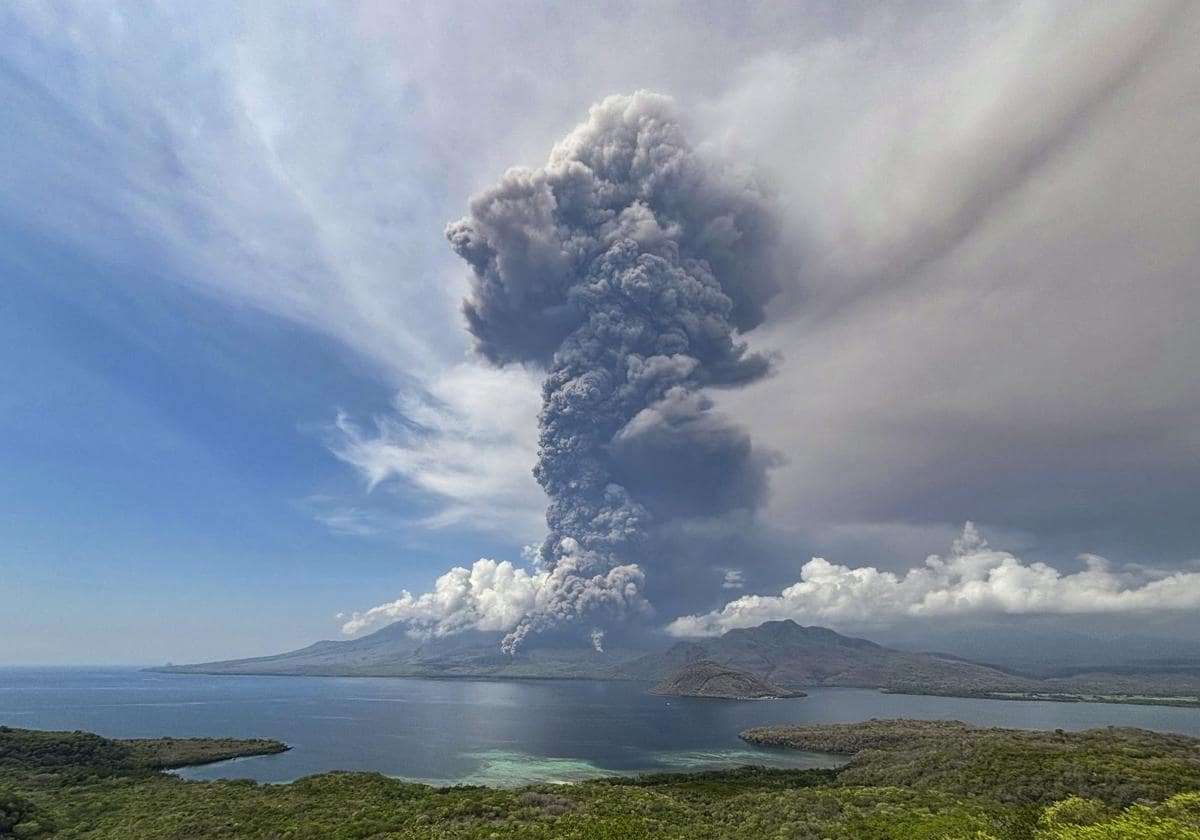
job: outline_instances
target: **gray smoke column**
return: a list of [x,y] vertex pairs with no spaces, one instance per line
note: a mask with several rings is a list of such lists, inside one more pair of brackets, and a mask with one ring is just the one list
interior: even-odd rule
[[587,120],[556,146],[543,168],[511,168],[496,185],[472,197],[467,216],[446,228],[451,247],[472,267],[472,285],[462,308],[479,352],[495,364],[532,363],[546,368],[536,478],[549,495],[548,534],[539,558],[551,575],[537,607],[505,638],[504,649],[514,652],[529,633],[585,617],[598,629],[604,620],[647,608],[641,590],[654,565],[645,548],[652,515],[615,477],[613,443],[635,420],[643,427],[659,415],[671,416],[674,429],[709,429],[710,402],[697,392],[708,386],[737,386],[765,375],[769,363],[746,348],[737,335],[761,323],[764,304],[777,287],[776,225],[760,192],[749,178],[706,161],[686,142],[671,99],[648,92],[609,97],[591,109]]

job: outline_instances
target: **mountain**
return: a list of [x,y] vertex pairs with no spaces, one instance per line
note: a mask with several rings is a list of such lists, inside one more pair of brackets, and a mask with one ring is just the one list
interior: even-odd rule
[[791,620],[769,621],[757,627],[731,630],[713,639],[677,643],[664,652],[645,655],[624,667],[630,677],[657,681],[691,663],[707,661],[749,672],[773,684],[788,689],[821,686],[882,688],[898,692],[971,694],[991,692],[1036,690],[1038,681],[956,658],[894,650],[864,639],[845,636],[823,627],[804,627]]
[[804,694],[776,687],[747,671],[732,668],[707,660],[688,664],[656,685],[650,692],[658,695],[734,699],[765,699],[800,696]]
[[555,677],[638,680],[656,683],[695,663],[706,661],[751,675],[782,689],[794,690],[809,686],[878,687],[899,690],[971,692],[1033,690],[1037,682],[991,668],[954,658],[892,650],[865,639],[851,638],[822,627],[803,627],[791,620],[767,622],[755,628],[730,630],[719,638],[681,642],[659,652],[616,650],[601,653],[578,645],[557,646],[543,639],[513,657],[500,652],[500,634],[473,632],[426,640],[411,637],[404,626],[396,623],[364,637],[345,641],[322,641],[298,650],[274,656],[166,667],[158,670],[195,673],[366,676],[481,676],[502,678]]
[[677,642],[665,650],[651,651],[615,648],[601,652],[574,642],[539,639],[512,657],[500,652],[500,633],[470,632],[439,639],[414,639],[403,625],[394,624],[362,638],[344,641],[324,641],[281,655],[153,669],[161,671],[216,674],[526,678],[575,678],[659,682],[698,662],[705,662],[747,673],[776,687],[793,691],[813,686],[877,688],[896,693],[1116,702],[1149,702],[1173,705],[1200,705],[1200,671],[1192,660],[1172,660],[1122,669],[1089,669],[1042,678],[982,664],[951,655],[898,651],[865,639],[846,636],[826,628],[801,626],[790,619],[729,631],[717,638]]
[[403,624],[396,623],[361,638],[341,641],[321,641],[301,649],[273,656],[160,667],[151,670],[181,673],[328,676],[387,676],[537,678],[614,678],[614,669],[625,662],[643,655],[645,650],[613,650],[598,652],[590,646],[532,645],[513,656],[502,653],[499,647],[503,633],[467,632],[448,637],[428,639],[412,638]]
[[982,624],[952,621],[914,623],[889,630],[888,643],[897,649],[912,651],[934,651],[1042,678],[1068,675],[1085,671],[1123,672],[1135,668],[1150,668],[1158,672],[1166,667],[1200,667],[1200,642],[1192,638],[1159,636],[1093,628],[1069,628],[1058,622],[1051,624],[1039,620],[1007,621]]

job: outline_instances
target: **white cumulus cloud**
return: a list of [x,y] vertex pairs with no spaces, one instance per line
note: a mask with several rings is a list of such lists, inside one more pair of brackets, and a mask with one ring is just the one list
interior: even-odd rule
[[718,635],[730,629],[753,626],[769,620],[792,619],[808,623],[879,624],[904,618],[975,614],[1093,614],[1200,608],[1200,571],[1163,571],[1141,566],[1114,569],[1102,556],[1082,554],[1083,570],[1067,574],[1045,563],[1024,561],[1008,552],[991,548],[969,521],[947,557],[931,555],[923,566],[898,574],[871,567],[850,568],[815,557],[802,566],[800,580],[775,596],[745,595],[710,613],[678,617],[667,626],[669,634],[681,637]]
[[[539,616],[533,628],[527,621],[524,628],[541,629],[537,621],[545,621],[547,627],[573,620],[583,613],[579,604],[617,616],[647,608],[640,594],[645,575],[636,564],[621,565],[589,576],[585,557],[573,551],[553,569],[526,570],[509,562],[481,558],[469,569],[456,566],[435,580],[433,591],[415,595],[405,589],[397,599],[345,617],[339,614],[343,634],[352,635],[382,625],[399,622],[407,625],[412,636],[443,637],[471,630],[512,632],[528,616]],[[604,631],[596,629],[591,632],[592,645],[602,652]],[[569,588],[571,597],[563,596]]]
[[395,600],[352,615],[342,626],[343,633],[354,634],[377,625],[399,621],[408,624],[414,632],[437,636],[444,636],[472,629],[488,631],[509,630],[536,605],[538,592],[547,584],[548,572],[530,573],[507,562],[483,558],[476,561],[471,568],[455,567],[438,578],[432,591],[415,596],[406,590]]

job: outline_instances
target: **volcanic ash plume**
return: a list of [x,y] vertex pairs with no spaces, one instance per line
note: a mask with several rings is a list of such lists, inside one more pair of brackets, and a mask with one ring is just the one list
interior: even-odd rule
[[763,319],[763,305],[777,286],[774,219],[754,184],[704,160],[686,143],[669,98],[641,91],[633,96],[612,96],[591,109],[588,120],[555,146],[545,167],[510,169],[496,185],[471,198],[468,215],[446,228],[452,247],[472,268],[472,284],[462,308],[480,353],[495,364],[532,363],[546,368],[536,478],[549,496],[547,537],[539,552],[548,579],[536,605],[504,640],[504,650],[515,651],[528,634],[585,617],[594,625],[647,607],[642,594],[646,569],[653,573],[653,560],[645,551],[651,515],[614,475],[612,443],[637,417],[643,427],[668,404],[676,427],[688,428],[676,415],[684,410],[703,422],[711,404],[696,392],[707,386],[736,386],[765,374],[768,362],[736,339]]

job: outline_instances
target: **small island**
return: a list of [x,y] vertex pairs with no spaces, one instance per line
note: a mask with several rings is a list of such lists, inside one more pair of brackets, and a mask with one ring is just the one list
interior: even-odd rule
[[746,700],[772,699],[807,696],[802,692],[791,691],[776,686],[748,671],[731,667],[709,660],[701,660],[688,664],[676,671],[653,687],[650,693],[669,696]]

